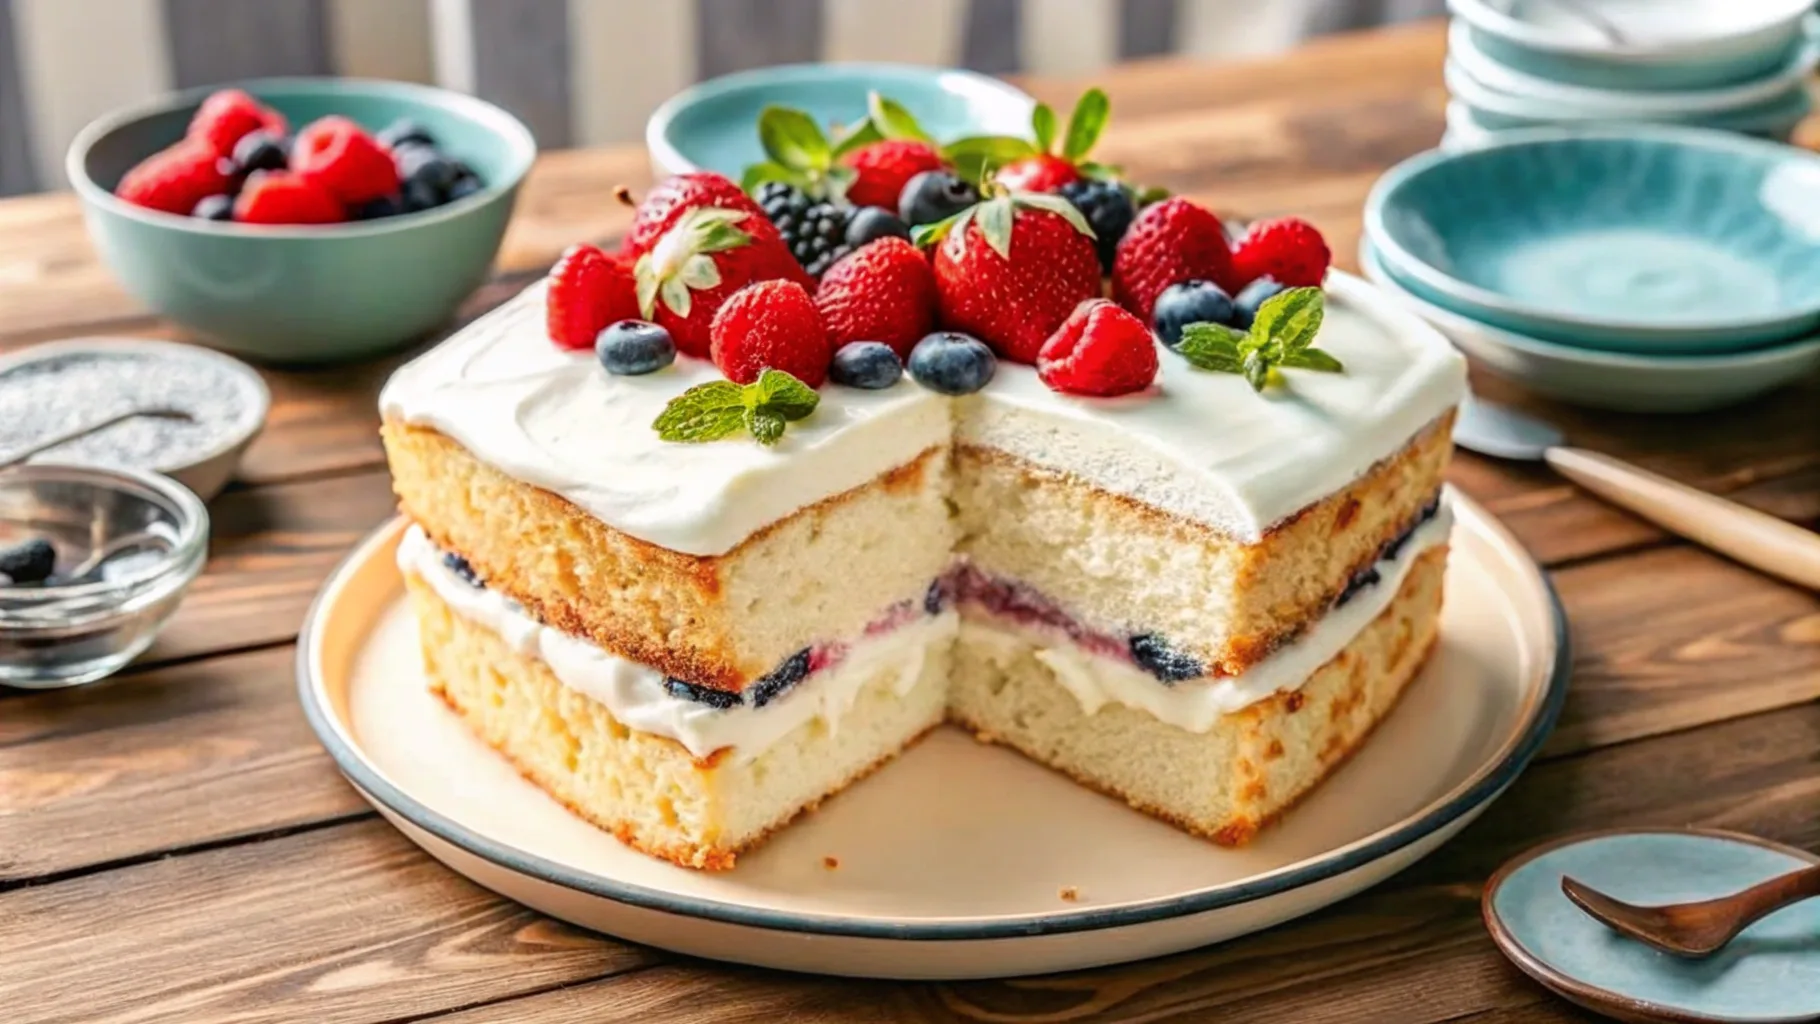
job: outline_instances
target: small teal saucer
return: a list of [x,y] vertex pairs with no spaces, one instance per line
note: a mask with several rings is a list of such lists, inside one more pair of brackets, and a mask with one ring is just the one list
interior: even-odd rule
[[1712,957],[1701,960],[1677,958],[1618,935],[1574,906],[1561,891],[1561,878],[1568,875],[1618,899],[1639,904],[1662,904],[1715,898],[1819,861],[1820,856],[1757,838],[1718,830],[1610,830],[1575,836],[1528,851],[1505,865],[1488,883],[1481,905],[1486,923],[1499,948],[1525,973],[1570,1001],[1620,1020],[1685,1024],[1800,1024],[1820,1020],[1820,900],[1796,904],[1761,920]]

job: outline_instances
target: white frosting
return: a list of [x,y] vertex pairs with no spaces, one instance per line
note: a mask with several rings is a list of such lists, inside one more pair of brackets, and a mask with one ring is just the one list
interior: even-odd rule
[[706,362],[681,356],[674,367],[643,377],[617,377],[601,372],[591,353],[559,351],[546,337],[540,284],[394,374],[380,397],[385,415],[435,428],[507,474],[561,495],[617,529],[672,550],[699,555],[723,554],[760,529],[817,501],[859,486],[929,449],[958,439],[1003,450],[1253,542],[1270,526],[1355,479],[1460,400],[1465,390],[1464,362],[1440,336],[1357,278],[1335,272],[1328,277],[1328,314],[1317,343],[1346,364],[1343,375],[1288,370],[1285,384],[1258,395],[1237,375],[1201,372],[1166,350],[1155,390],[1119,399],[1088,399],[1054,393],[1027,367],[1004,364],[985,391],[957,402],[908,382],[880,392],[825,386],[817,412],[791,427],[774,449],[744,439],[693,445],[661,442],[650,425],[672,396],[720,375]]
[[961,626],[961,643],[1004,648],[1010,654],[1035,646],[1034,657],[1051,669],[1058,683],[1069,691],[1088,715],[1113,702],[1142,710],[1169,724],[1193,733],[1207,733],[1219,718],[1281,691],[1297,689],[1338,654],[1390,605],[1419,554],[1447,541],[1452,525],[1452,510],[1444,503],[1436,515],[1413,532],[1394,560],[1378,561],[1379,582],[1365,588],[1313,624],[1302,636],[1237,676],[1205,677],[1167,685],[1132,663],[1096,654],[1076,645],[1061,631],[1015,624],[997,618],[965,618]]
[[917,682],[927,650],[949,644],[958,630],[958,616],[952,610],[936,616],[921,616],[887,632],[853,641],[838,664],[813,674],[761,708],[747,704],[721,709],[671,694],[665,689],[665,675],[653,668],[613,655],[596,645],[538,622],[514,601],[493,590],[469,585],[444,564],[442,555],[418,526],[410,527],[396,550],[399,568],[424,580],[455,613],[494,632],[516,653],[542,661],[563,684],[603,704],[616,719],[630,728],[676,740],[698,759],[730,746],[737,762],[755,757],[806,722],[821,718],[831,731],[867,683],[888,667],[899,672],[894,692],[901,697]]

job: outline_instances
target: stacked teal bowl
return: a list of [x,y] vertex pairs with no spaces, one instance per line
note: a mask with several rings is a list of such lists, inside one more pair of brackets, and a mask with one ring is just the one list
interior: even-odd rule
[[1814,0],[1676,0],[1671,4],[1630,0],[1448,0],[1453,14],[1445,76],[1450,95],[1447,146],[1475,146],[1497,131],[1538,126],[1645,122],[1706,127],[1786,141],[1813,109],[1807,86],[1820,55]]
[[1493,370],[1556,397],[1584,404],[1639,410],[1689,410],[1730,404],[1803,376],[1820,363],[1820,155],[1714,130],[1635,126],[1585,129],[1533,129],[1508,132],[1476,149],[1424,153],[1395,167],[1378,182],[1366,204],[1363,265],[1370,275]]

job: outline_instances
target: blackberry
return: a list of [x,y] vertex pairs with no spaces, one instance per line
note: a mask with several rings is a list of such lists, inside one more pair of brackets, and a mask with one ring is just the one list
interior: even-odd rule
[[790,252],[807,273],[818,278],[839,259],[853,250],[846,239],[851,211],[828,202],[814,200],[796,188],[782,182],[768,182],[760,186],[755,197],[762,210],[777,228]]
[[812,659],[811,648],[804,648],[786,659],[778,668],[755,682],[752,687],[752,702],[755,707],[762,708],[795,685],[808,675]]
[[1081,212],[1095,232],[1097,249],[1102,269],[1110,272],[1118,244],[1135,218],[1135,208],[1131,194],[1122,183],[1095,179],[1081,179],[1062,186],[1059,193]]
[[1159,680],[1168,684],[1199,677],[1205,674],[1205,669],[1198,659],[1175,648],[1164,639],[1154,634],[1133,635],[1129,640],[1129,651],[1137,664]]
[[663,684],[667,693],[675,697],[699,703],[722,710],[738,706],[742,703],[741,694],[693,684],[670,676]]

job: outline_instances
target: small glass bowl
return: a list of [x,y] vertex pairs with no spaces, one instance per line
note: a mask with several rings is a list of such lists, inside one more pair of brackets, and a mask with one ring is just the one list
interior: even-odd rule
[[113,674],[149,647],[206,561],[209,523],[206,507],[190,490],[166,477],[139,471],[31,464],[0,471],[0,549],[38,536],[49,540],[57,547],[57,572],[47,584],[0,585],[0,686],[47,690],[91,682]]

